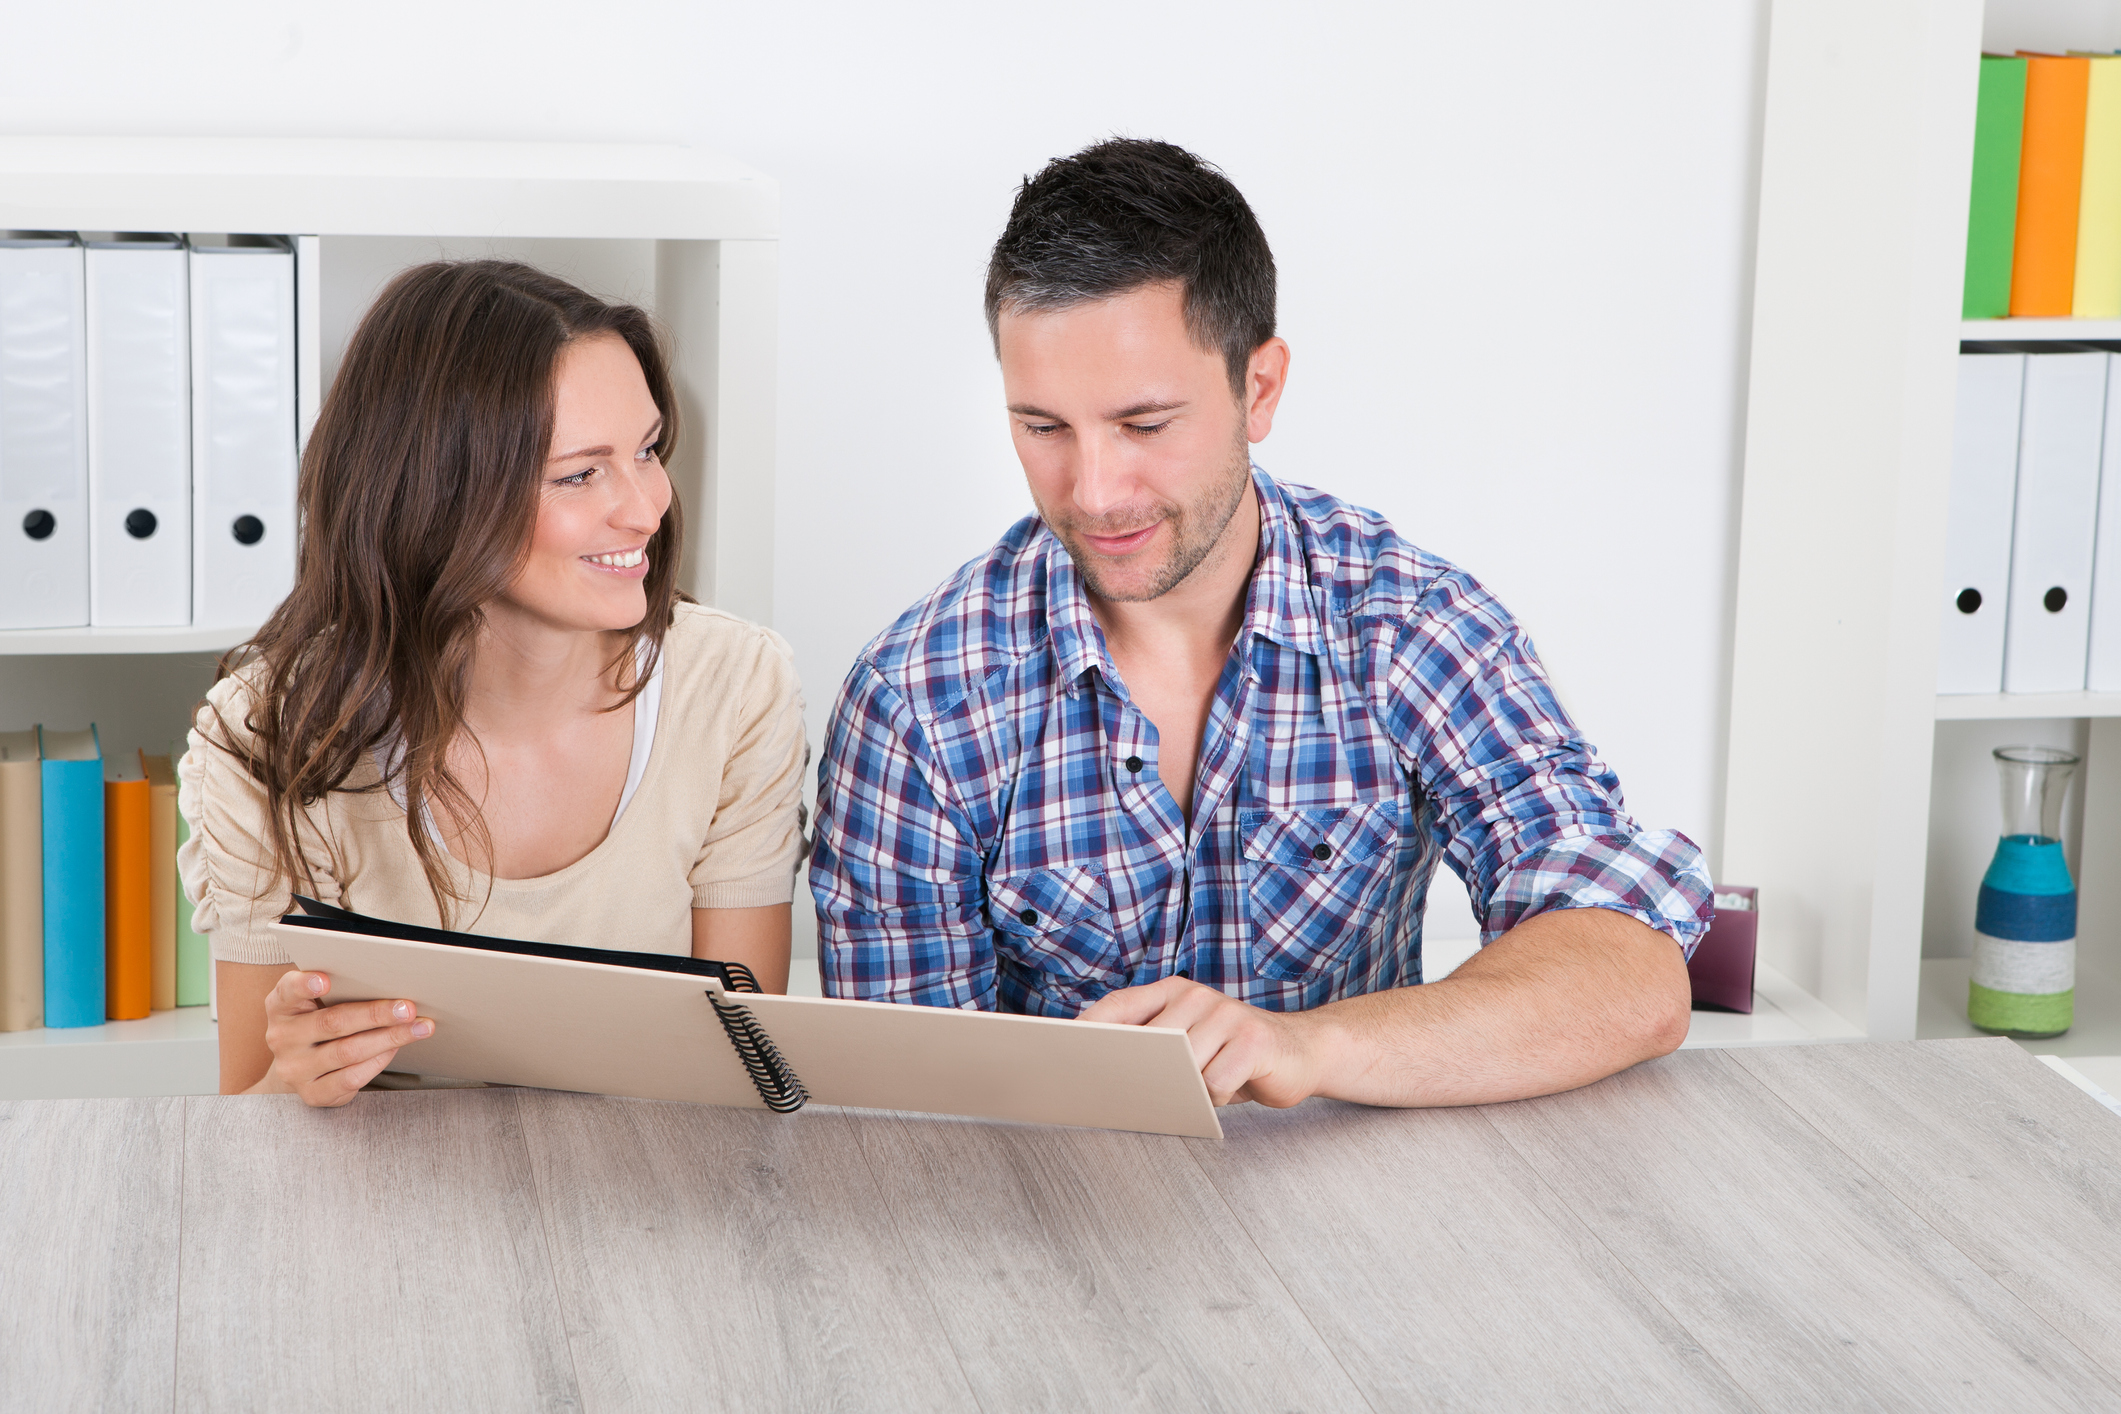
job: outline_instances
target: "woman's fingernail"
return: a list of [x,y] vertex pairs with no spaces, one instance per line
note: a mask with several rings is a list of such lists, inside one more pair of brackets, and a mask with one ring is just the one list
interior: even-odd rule
[[412,1027],[412,1034],[416,1039],[425,1038],[433,1034],[434,1026],[431,1020],[421,1020]]
[[394,1018],[399,1021],[410,1020],[413,1014],[413,1009],[409,1002],[400,1001],[394,1004],[393,1011]]
[[316,974],[309,974],[306,979],[306,985],[313,994],[321,994],[325,991],[327,983],[323,976]]

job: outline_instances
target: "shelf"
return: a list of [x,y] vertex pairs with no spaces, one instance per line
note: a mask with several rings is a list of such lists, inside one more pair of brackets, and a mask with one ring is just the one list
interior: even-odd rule
[[1724,1048],[1864,1040],[1864,1032],[1767,964],[1756,964],[1754,1011],[1749,1015],[1704,1011],[1693,1011],[1689,1034],[1681,1049]]
[[[2121,980],[2102,968],[2088,965],[2080,952],[2075,1001],[2076,1024],[2060,1038],[2018,1042],[2028,1053],[2099,1057],[2121,1056]],[[1971,959],[1923,959],[1916,1034],[1918,1039],[1964,1038],[1985,1035],[1967,1022],[1965,1012]]]
[[771,180],[732,159],[673,145],[265,138],[19,137],[0,139],[0,228],[264,232],[294,234],[698,240],[775,239],[779,223],[778,189]]
[[2121,341],[2121,320],[2058,318],[2016,318],[1989,320],[1964,320],[1960,326],[1962,340],[2006,342],[2049,341]]
[[1936,698],[1935,717],[1939,721],[1952,720],[2072,719],[2081,718],[2121,717],[2121,693],[2064,692],[2060,693],[1980,694],[1941,695]]
[[215,1094],[219,1085],[217,1029],[205,1005],[152,1013],[148,1018],[80,1028],[45,1029],[0,1033],[0,1099],[93,1098]]
[[0,656],[223,652],[254,635],[257,627],[203,628],[186,626],[163,628],[80,628],[0,631]]

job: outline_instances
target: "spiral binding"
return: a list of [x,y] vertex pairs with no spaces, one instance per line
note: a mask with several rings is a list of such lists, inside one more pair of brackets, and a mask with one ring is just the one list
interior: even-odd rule
[[809,1098],[803,1085],[749,1009],[729,999],[721,986],[709,987],[706,993],[737,1054],[766,1106],[777,1113],[791,1113],[803,1107]]

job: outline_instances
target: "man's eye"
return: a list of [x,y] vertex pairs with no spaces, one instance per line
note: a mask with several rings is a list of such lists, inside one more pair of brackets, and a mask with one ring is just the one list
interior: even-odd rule
[[1059,430],[1059,425],[1050,423],[1042,424],[1024,423],[1024,427],[1027,432],[1035,437],[1043,437],[1048,436]]
[[1131,430],[1144,435],[1153,435],[1160,432],[1170,425],[1169,420],[1153,424],[1128,424]]

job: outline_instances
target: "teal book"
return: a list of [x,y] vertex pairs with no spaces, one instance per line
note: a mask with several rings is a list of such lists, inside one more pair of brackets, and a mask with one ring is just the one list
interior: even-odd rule
[[45,1023],[47,1027],[95,1026],[106,1021],[104,771],[95,727],[81,732],[55,732],[41,729]]
[[1963,318],[2002,318],[2009,314],[2019,197],[2019,184],[2027,83],[2027,60],[2021,57],[1981,56],[1963,300]]

